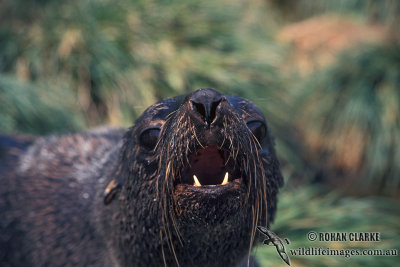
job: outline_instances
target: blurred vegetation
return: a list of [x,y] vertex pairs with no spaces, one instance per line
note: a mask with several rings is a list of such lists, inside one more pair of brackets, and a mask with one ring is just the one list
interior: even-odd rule
[[[276,223],[271,228],[281,236],[288,237],[292,243],[288,248],[314,245],[306,240],[307,231],[382,231],[384,242],[373,243],[374,248],[400,248],[396,237],[399,233],[398,199],[400,186],[399,152],[400,142],[400,53],[399,36],[400,0],[298,1],[253,0],[193,1],[73,0],[66,2],[50,0],[23,1],[1,0],[0,8],[0,133],[48,134],[82,130],[102,124],[128,126],[150,105],[158,100],[209,86],[226,93],[249,98],[262,109],[276,138],[277,147],[287,184],[282,195]],[[354,257],[347,259],[332,257],[292,257],[295,266],[341,266],[348,263],[355,266],[395,266],[396,257]],[[273,247],[259,247],[258,258],[264,264],[283,264]],[[327,243],[329,247],[352,246],[348,244]]]
[[[290,245],[285,244],[286,251],[290,258],[292,266],[389,266],[396,266],[398,262],[398,256],[352,256],[348,258],[341,256],[291,256],[290,249],[306,248],[310,247],[336,249],[380,249],[384,251],[392,249],[400,250],[400,241],[398,237],[400,233],[400,222],[398,216],[400,209],[397,201],[378,197],[358,198],[346,197],[325,187],[313,187],[307,186],[298,190],[292,191],[286,191],[281,194],[278,206],[278,215],[272,230],[280,237],[289,239]],[[381,232],[381,242],[334,242],[312,241],[307,240],[307,234],[311,231],[318,233],[325,232]],[[274,246],[260,245],[255,252],[262,266],[287,266],[279,256]]]
[[[75,109],[88,126],[104,123],[129,125],[143,110],[157,100],[191,91],[195,88],[210,87],[228,91],[232,94],[245,94],[254,97],[270,96],[282,88],[274,65],[276,53],[265,54],[260,51],[272,51],[276,50],[262,21],[254,16],[263,16],[257,5],[248,6],[242,1],[179,1],[172,3],[168,1],[134,1],[122,0],[116,1],[74,0],[63,3],[56,1],[34,1],[29,8],[18,9],[20,1],[5,0],[0,4],[2,21],[0,29],[1,42],[0,47],[0,72],[16,75],[16,79],[51,84],[54,91],[69,91],[77,100]],[[270,93],[265,92],[266,83],[271,89]],[[41,133],[45,133],[49,130],[44,126]]]
[[400,4],[398,0],[339,0],[335,1],[325,0],[316,0],[312,1],[302,0],[268,0],[285,20],[294,21],[298,21],[317,15],[324,13],[336,13],[347,14],[352,16],[356,15],[360,15],[372,21],[381,21],[393,27],[399,22]]
[[341,56],[335,65],[319,72],[305,82],[301,95],[303,103],[300,108],[303,113],[303,125],[308,129],[306,138],[313,153],[312,161],[315,169],[319,169],[324,179],[348,186],[355,191],[354,187],[373,188],[377,191],[396,193],[400,187],[400,115],[400,46],[396,45],[365,47],[347,52]]
[[15,78],[16,76],[0,75],[0,105],[2,108],[0,112],[0,126],[1,132],[9,132],[17,130],[23,132],[38,134],[43,133],[44,128],[46,132],[59,132],[75,130],[83,128],[83,123],[74,108],[74,100],[68,90],[52,90],[49,86],[26,82]]

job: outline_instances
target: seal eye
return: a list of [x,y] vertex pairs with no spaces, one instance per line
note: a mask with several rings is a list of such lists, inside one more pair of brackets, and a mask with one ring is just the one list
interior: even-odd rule
[[247,123],[248,128],[250,129],[253,134],[258,140],[261,144],[266,135],[266,129],[265,125],[262,121],[258,121],[258,120],[256,121],[251,121]]
[[158,138],[160,133],[160,129],[158,128],[147,128],[149,129],[145,129],[140,135],[139,141],[141,146],[150,151],[154,149],[158,141]]

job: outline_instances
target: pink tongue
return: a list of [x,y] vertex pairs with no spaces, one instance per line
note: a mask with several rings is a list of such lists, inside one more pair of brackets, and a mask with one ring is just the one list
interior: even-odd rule
[[220,151],[215,147],[205,147],[205,148],[197,152],[195,156],[191,159],[191,167],[194,175],[196,175],[202,185],[210,185],[219,184],[222,182],[224,173],[224,164],[223,159],[220,154]]

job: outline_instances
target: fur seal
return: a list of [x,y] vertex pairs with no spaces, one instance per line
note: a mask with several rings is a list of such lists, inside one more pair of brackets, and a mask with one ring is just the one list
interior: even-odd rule
[[238,97],[224,95],[212,89],[200,89],[189,94],[164,100],[150,106],[128,131],[105,129],[67,135],[35,138],[1,136],[0,141],[0,266],[236,266],[249,254],[255,239],[256,225],[269,225],[275,214],[278,190],[283,181],[274,149],[273,140],[266,122],[260,110],[248,100]]

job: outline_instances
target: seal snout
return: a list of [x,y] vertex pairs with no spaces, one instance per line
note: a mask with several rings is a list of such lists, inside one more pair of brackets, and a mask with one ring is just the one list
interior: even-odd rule
[[212,89],[209,88],[205,89],[200,89],[194,92],[193,93],[190,98],[191,108],[191,112],[195,117],[199,119],[205,123],[206,127],[210,127],[210,125],[214,122],[218,115],[217,110],[221,102],[225,100],[224,95]]

